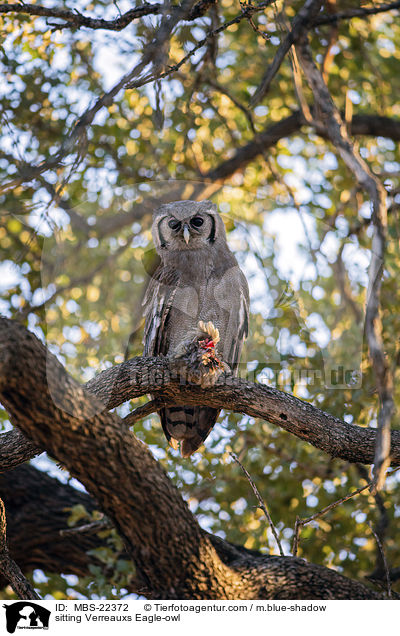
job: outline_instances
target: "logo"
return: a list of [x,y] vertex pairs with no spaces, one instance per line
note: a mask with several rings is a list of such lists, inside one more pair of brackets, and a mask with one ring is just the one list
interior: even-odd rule
[[8,633],[13,634],[16,629],[48,629],[49,620],[51,612],[38,604],[31,602],[21,601],[6,605],[3,605],[6,611],[6,625]]

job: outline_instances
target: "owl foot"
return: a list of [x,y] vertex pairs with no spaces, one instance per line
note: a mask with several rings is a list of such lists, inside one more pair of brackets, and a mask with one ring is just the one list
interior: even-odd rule
[[175,450],[179,450],[179,444],[178,440],[175,439],[171,437],[168,441],[170,446]]

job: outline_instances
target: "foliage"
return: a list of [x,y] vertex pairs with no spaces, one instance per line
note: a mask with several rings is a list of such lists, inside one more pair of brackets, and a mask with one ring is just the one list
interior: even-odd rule
[[[31,179],[19,179],[29,167],[54,157],[79,116],[132,65],[149,42],[160,18],[152,15],[132,23],[119,33],[54,27],[54,20],[14,13],[2,16],[0,111],[3,133],[0,142],[0,182],[15,186],[1,190],[1,312],[22,321],[51,347],[72,374],[83,383],[104,367],[141,353],[141,300],[149,275],[151,209],[160,198],[213,198],[225,216],[230,243],[250,283],[252,305],[251,326],[241,371],[309,400],[330,413],[363,426],[375,426],[377,410],[375,381],[363,336],[363,311],[371,246],[369,202],[335,152],[335,148],[306,125],[241,164],[222,184],[211,175],[246,144],[257,144],[258,134],[299,110],[292,65],[286,58],[263,101],[252,109],[248,104],[285,34],[278,2],[212,36],[177,72],[138,88],[121,91],[77,140],[62,162]],[[366,482],[360,468],[329,457],[271,424],[224,412],[202,452],[185,461],[166,446],[156,415],[135,425],[135,435],[147,443],[179,488],[203,527],[233,542],[268,553],[276,552],[274,541],[246,479],[228,455],[234,450],[250,473],[267,503],[289,554],[295,516],[308,517]],[[328,85],[337,106],[351,119],[351,113],[398,117],[400,25],[393,11],[316,27],[309,31],[315,59],[324,67]],[[400,506],[395,475],[387,480],[381,510],[368,490],[304,528],[301,538],[299,555],[362,580],[375,568],[377,546],[367,522],[376,525],[384,513],[389,521],[384,549],[392,567],[400,560],[396,524]],[[383,129],[380,134],[357,137],[360,153],[389,189],[389,234],[382,297],[385,351],[397,373],[399,314],[398,202],[400,161],[398,146]],[[102,566],[86,579],[67,586],[53,574],[40,584],[41,591],[57,598],[81,594],[111,596],[129,577],[124,563],[115,557],[115,537],[112,533],[109,552],[99,556],[108,573],[115,562],[115,574],[107,582]],[[240,3],[222,0],[201,18],[179,24],[170,40],[166,68],[178,62],[211,30],[241,14]],[[111,18],[116,16],[115,5],[101,0],[88,4],[83,1],[62,3],[87,14]],[[284,8],[290,21],[302,4],[294,2]],[[311,103],[311,94],[303,80],[302,98]],[[341,366],[350,372],[341,380],[333,371]],[[349,3],[337,2],[334,10],[350,9]],[[131,403],[120,408],[122,415],[132,408]],[[6,412],[0,412],[3,426],[7,426]],[[119,2],[121,12],[131,3]]]

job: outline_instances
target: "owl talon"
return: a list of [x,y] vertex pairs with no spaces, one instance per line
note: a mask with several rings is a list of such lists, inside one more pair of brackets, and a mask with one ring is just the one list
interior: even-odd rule
[[175,451],[179,450],[179,444],[178,440],[175,439],[171,437],[169,440],[169,444]]

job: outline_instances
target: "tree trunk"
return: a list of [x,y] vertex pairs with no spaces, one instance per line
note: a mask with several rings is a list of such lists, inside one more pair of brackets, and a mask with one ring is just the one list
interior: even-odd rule
[[[84,485],[99,507],[110,519],[124,540],[127,553],[135,564],[142,594],[149,598],[180,599],[274,599],[380,598],[378,594],[359,583],[346,578],[327,568],[310,564],[299,558],[260,556],[230,544],[203,531],[176,489],[143,443],[137,440],[120,418],[106,410],[100,399],[81,386],[69,376],[55,357],[49,353],[36,337],[19,324],[6,319],[0,319],[0,398],[14,424],[36,445],[45,449],[60,462]],[[46,490],[46,477],[39,491],[29,489],[30,478],[21,497],[26,502],[19,513],[35,518],[39,508],[54,537],[56,525],[65,522],[65,517],[59,517],[64,497],[71,497],[71,491],[60,485],[53,498]],[[4,494],[10,521],[10,540],[14,555],[23,552],[28,536],[22,536],[25,524],[19,524],[19,540],[12,536],[18,516],[18,489],[14,496],[6,485],[12,477],[12,471],[0,481],[0,495]],[[46,555],[46,527],[42,523],[32,545],[33,554],[38,556],[43,549],[45,561],[57,568],[65,561],[65,571],[69,570],[68,542],[54,542],[52,549],[57,553]],[[119,391],[117,377],[110,389],[114,395]],[[77,545],[74,549],[77,569],[79,560]],[[36,556],[25,564],[34,566]],[[36,507],[29,510],[29,497]],[[41,542],[39,531],[44,532],[45,540]],[[79,492],[76,500],[83,499]]]

